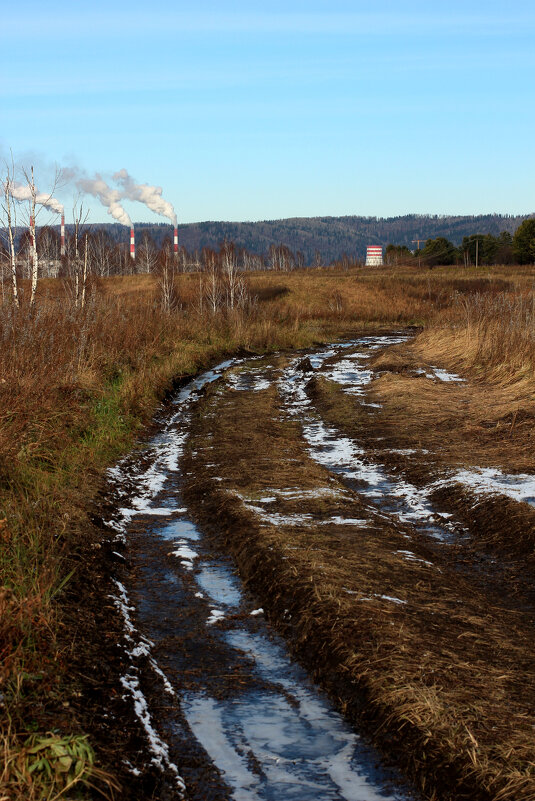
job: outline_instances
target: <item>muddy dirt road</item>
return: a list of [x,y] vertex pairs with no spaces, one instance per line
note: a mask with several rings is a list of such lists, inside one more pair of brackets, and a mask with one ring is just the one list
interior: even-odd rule
[[[113,533],[117,557],[129,564],[114,591],[114,603],[123,617],[129,667],[120,681],[145,731],[148,763],[161,769],[166,796],[194,799],[342,799],[360,801],[421,797],[436,791],[441,798],[493,798],[506,780],[504,738],[521,793],[528,793],[532,694],[525,689],[533,670],[533,601],[531,586],[518,562],[481,551],[469,522],[451,499],[454,493],[496,503],[497,495],[523,510],[535,502],[535,479],[529,474],[513,475],[491,467],[439,465],[426,447],[398,447],[373,426],[382,406],[372,387],[386,370],[374,366],[378,354],[409,339],[406,333],[366,336],[309,353],[229,360],[185,385],[162,413],[155,437],[108,472],[113,511],[105,523]],[[462,378],[426,365],[426,381],[461,386]]]

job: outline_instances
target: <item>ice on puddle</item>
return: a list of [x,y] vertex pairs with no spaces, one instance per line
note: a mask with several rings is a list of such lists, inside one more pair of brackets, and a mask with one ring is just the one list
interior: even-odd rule
[[202,591],[211,599],[212,603],[229,607],[236,608],[240,605],[242,598],[240,584],[236,576],[227,565],[214,563],[215,564],[205,564],[195,578]]
[[[295,703],[280,693],[268,692],[242,695],[239,700],[217,700],[201,693],[184,697],[184,714],[192,731],[233,789],[232,798],[242,801],[277,798],[293,801],[320,797],[323,801],[392,801],[406,796],[381,782],[369,768],[371,760],[357,737],[337,715],[333,714],[323,701],[294,681],[289,688]],[[267,666],[254,644],[251,653],[267,677],[277,682],[279,673],[273,674],[270,653]],[[254,757],[254,763],[261,765],[262,773],[252,770],[247,755]]]
[[[452,516],[446,512],[435,512],[429,499],[430,494],[436,489],[456,481],[483,494],[500,493],[516,500],[535,505],[535,476],[527,474],[505,474],[493,468],[461,470],[424,488],[419,488],[401,479],[387,477],[381,466],[363,460],[364,451],[346,437],[339,437],[336,431],[325,426],[322,421],[304,417],[303,432],[311,448],[311,455],[321,464],[368,486],[360,490],[372,498],[399,498],[402,506],[394,511],[402,522],[426,523],[436,515],[447,521]],[[336,365],[326,367],[325,375],[347,387],[352,387],[356,394],[363,392],[372,375],[371,371],[361,365],[366,354],[346,354]],[[279,384],[281,393],[288,403],[289,411],[302,418],[303,410],[312,406],[304,388],[308,378],[296,369],[300,358],[293,361],[285,372]],[[347,344],[354,347],[367,346],[370,351],[405,340],[407,336],[403,334],[397,337],[369,337]],[[420,367],[416,372],[447,382],[463,383],[464,379],[439,367],[433,366],[423,371]],[[320,367],[324,361],[341,350],[330,348],[309,356],[314,369]],[[415,453],[426,453],[426,450],[400,449],[390,452],[405,455]],[[433,526],[428,532],[435,537],[444,540],[444,532]]]
[[319,487],[309,490],[301,488],[295,487],[285,489],[271,490],[278,495],[277,496],[288,499],[304,499],[328,496],[335,498],[351,497],[343,488]]
[[182,518],[170,521],[167,525],[158,527],[158,533],[162,538],[174,541],[179,544],[185,541],[197,541],[201,538],[198,530],[194,523],[189,520]]
[[387,452],[391,454],[406,455],[416,455],[414,454],[423,455],[430,453],[428,450],[420,448],[416,449],[409,448],[403,449],[397,449],[389,449]]

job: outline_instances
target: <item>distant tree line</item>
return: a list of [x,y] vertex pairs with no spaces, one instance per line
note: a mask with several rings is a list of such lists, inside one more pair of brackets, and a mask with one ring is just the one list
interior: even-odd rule
[[[136,225],[136,257],[132,260],[123,226],[107,225],[88,226],[81,219],[66,228],[65,255],[61,256],[61,244],[58,226],[41,226],[36,229],[35,243],[28,228],[0,229],[0,273],[2,297],[11,290],[16,296],[18,279],[31,279],[32,288],[38,277],[61,277],[71,282],[74,305],[84,305],[87,282],[91,276],[106,277],[120,274],[151,273],[159,275],[166,294],[172,292],[173,273],[195,271],[210,277],[207,284],[211,286],[209,303],[221,303],[223,296],[230,307],[244,299],[239,277],[243,272],[269,270],[285,272],[298,269],[326,266],[347,269],[364,263],[363,258],[344,252],[326,263],[320,250],[316,250],[308,261],[304,250],[294,250],[286,244],[269,244],[265,252],[259,254],[229,240],[223,240],[216,246],[190,250],[182,243],[175,254],[169,226]],[[487,265],[515,263],[535,263],[535,217],[522,220],[512,235],[507,229],[497,234],[467,234],[458,246],[444,236],[429,237],[420,248],[412,250],[405,244],[388,244],[384,253],[386,265],[411,264],[432,268],[438,265]],[[165,305],[173,305],[170,295]],[[155,228],[160,236],[153,236]]]
[[514,263],[525,264],[535,262],[535,218],[527,218],[519,225],[513,235],[508,231],[503,231],[496,236],[489,234],[472,234],[465,236],[457,247],[445,237],[428,238],[422,248],[412,251],[405,245],[388,244],[385,251],[385,263],[391,265],[410,263],[424,265],[431,268],[440,265],[461,264],[465,266],[480,265],[490,266],[500,264],[510,264]]
[[[345,258],[353,262],[364,262],[368,245],[385,245],[391,242],[412,252],[419,241],[424,244],[428,239],[445,238],[459,249],[463,240],[478,231],[483,235],[500,236],[501,232],[513,233],[524,220],[525,216],[490,215],[478,216],[445,216],[406,215],[398,217],[384,218],[348,216],[344,217],[302,218],[256,222],[205,222],[179,225],[179,241],[190,254],[200,253],[206,247],[217,250],[222,241],[233,241],[237,247],[255,256],[266,258],[273,243],[287,247],[295,256],[296,262],[309,266],[332,263]],[[137,223],[136,228],[136,239],[142,242],[143,232],[147,231],[158,248],[162,247],[164,240],[173,233],[168,224]],[[110,240],[119,245],[127,241],[128,233],[124,226],[112,223],[91,225],[92,232],[104,231]],[[74,227],[67,226],[67,232]]]

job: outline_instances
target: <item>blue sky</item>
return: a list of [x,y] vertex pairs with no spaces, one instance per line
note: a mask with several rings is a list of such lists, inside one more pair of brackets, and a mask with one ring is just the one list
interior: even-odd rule
[[[124,166],[136,180],[162,186],[164,196],[174,204],[181,222],[212,219],[247,220],[350,214],[389,216],[408,213],[532,213],[535,209],[534,129],[535,117],[535,5],[531,2],[407,2],[329,0],[212,1],[95,2],[79,7],[74,2],[27,2],[3,8],[0,59],[0,152],[4,159],[10,148],[21,163],[34,163],[44,191],[54,162],[108,177]],[[143,205],[124,202],[135,221],[159,219]],[[92,221],[110,219],[94,199],[90,201]],[[72,187],[64,186],[58,194],[72,206]]]

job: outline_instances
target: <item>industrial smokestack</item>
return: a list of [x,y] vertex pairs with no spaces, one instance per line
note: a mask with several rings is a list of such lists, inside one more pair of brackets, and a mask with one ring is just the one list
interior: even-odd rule
[[133,260],[135,259],[135,235],[134,226],[132,225],[130,232],[130,255]]
[[174,250],[175,258],[179,257],[178,256],[178,230],[176,226],[174,229]]
[[66,255],[65,244],[65,216],[62,212],[61,218],[60,237],[61,244],[60,253],[61,257],[64,257]]

